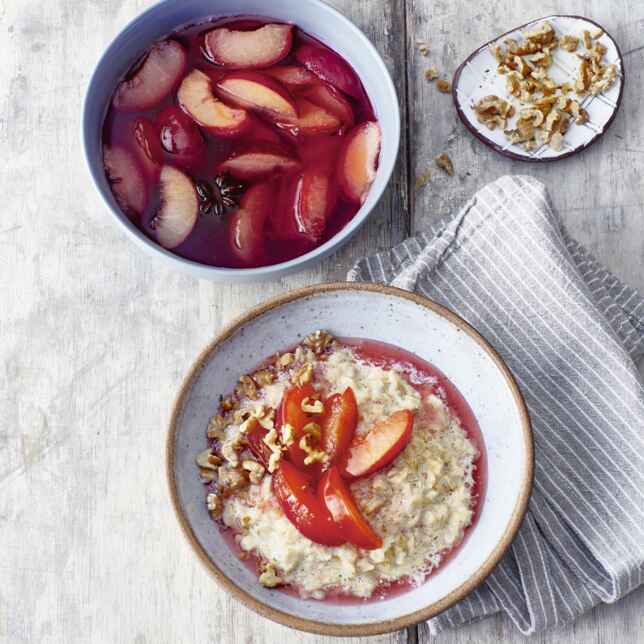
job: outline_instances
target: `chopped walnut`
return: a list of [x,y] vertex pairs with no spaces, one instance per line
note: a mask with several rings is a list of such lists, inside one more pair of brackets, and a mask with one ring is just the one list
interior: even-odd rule
[[249,479],[252,484],[259,484],[262,480],[264,476],[265,472],[265,468],[259,463],[253,460],[243,460],[242,463],[242,468],[249,473]]
[[326,453],[313,447],[311,444],[311,433],[303,435],[298,444],[299,446],[307,455],[304,460],[304,465],[309,465],[315,462],[325,462],[328,458]]
[[275,373],[268,369],[263,369],[253,373],[252,377],[256,384],[260,387],[272,384],[275,380]]
[[591,49],[593,42],[592,44],[592,39],[589,31],[588,30],[584,30],[582,34],[582,37],[584,45],[587,49]]
[[303,345],[310,348],[317,355],[321,354],[321,353],[334,343],[334,339],[332,335],[325,331],[318,330],[304,338]]
[[204,483],[213,481],[217,479],[217,474],[216,470],[214,470],[203,468],[199,468],[199,475],[201,479]]
[[586,58],[581,58],[577,79],[575,83],[575,90],[577,94],[585,94],[589,90],[591,81],[591,70],[590,61]]
[[247,486],[249,482],[246,472],[237,467],[234,467],[230,465],[223,465],[218,470],[218,476],[219,488],[225,496],[228,496],[234,492]]
[[439,77],[439,72],[436,66],[434,65],[433,65],[425,71],[424,75],[426,80],[431,82],[432,81]]
[[448,80],[440,79],[436,81],[436,86],[438,90],[442,93],[450,93],[451,91],[451,84]]
[[564,35],[559,42],[561,48],[566,51],[571,53],[575,52],[578,48],[579,44],[579,38],[571,35]]
[[314,414],[320,414],[324,413],[324,404],[319,400],[313,399],[309,397],[305,397],[301,403],[301,410],[307,413]]
[[294,354],[289,352],[290,353],[285,353],[279,356],[276,361],[276,366],[281,369],[284,369],[291,365],[294,362],[295,358]]
[[428,55],[430,50],[429,45],[427,42],[420,42],[418,45],[418,49],[420,54],[425,57]]
[[268,446],[271,451],[267,468],[269,473],[273,473],[277,467],[278,462],[281,458],[282,452],[281,447],[278,442],[278,436],[277,431],[274,427],[266,434],[262,440]]
[[473,108],[477,116],[478,121],[486,125],[488,129],[493,130],[498,126],[505,129],[507,125],[507,119],[514,115],[515,109],[510,103],[494,95],[490,95],[483,98],[476,103]]
[[230,439],[223,442],[220,449],[222,455],[227,462],[234,466],[239,465],[239,452],[242,451],[247,444],[247,441],[242,431],[239,431]]
[[282,584],[283,580],[277,575],[275,569],[273,565],[268,563],[263,566],[262,572],[259,577],[259,581],[262,586],[269,588],[273,588],[278,586]]
[[234,398],[230,397],[223,398],[220,403],[220,407],[223,412],[227,412],[232,411],[238,407],[238,402]]
[[320,425],[314,422],[309,422],[304,425],[303,430],[304,433],[311,436],[314,440],[319,441],[321,437],[321,430]]
[[443,170],[450,176],[454,176],[454,168],[451,159],[447,153],[443,153],[435,158],[436,165]]
[[[608,48],[598,40],[603,34],[602,30],[584,31],[581,36],[563,35],[558,39],[554,27],[545,20],[524,34],[521,42],[512,38],[505,39],[503,45],[493,44],[490,48],[498,64],[497,72],[506,75],[506,85],[508,93],[523,103],[513,128],[508,130],[507,121],[513,117],[512,113],[505,114],[495,103],[494,99],[503,100],[496,97],[485,97],[472,107],[479,121],[491,129],[502,127],[510,143],[523,145],[526,150],[534,150],[545,144],[556,150],[563,148],[563,138],[572,121],[579,125],[588,122],[589,116],[578,101],[569,100],[565,95],[574,91],[580,96],[600,93],[610,88],[617,78],[618,69],[603,62]],[[575,53],[579,60],[578,75],[574,83],[565,82],[558,86],[547,74],[553,63],[553,51],[558,47],[569,53]],[[582,40],[586,51],[577,53]]]
[[214,415],[210,420],[207,429],[206,434],[208,438],[213,439],[217,439],[222,440],[224,436],[224,431],[227,424],[223,416],[219,415]]
[[220,496],[214,493],[209,493],[206,498],[207,508],[213,518],[219,518],[223,511],[223,502]]
[[198,454],[196,458],[196,462],[198,466],[203,469],[212,470],[216,470],[218,465],[220,465],[222,461],[218,455],[212,453],[210,449],[206,449]]
[[281,438],[283,446],[289,447],[293,444],[294,440],[294,430],[293,426],[288,423],[283,423],[281,427]]
[[310,382],[311,382],[313,374],[313,366],[310,362],[304,365],[291,376],[292,383],[297,386],[302,386]]
[[257,399],[258,395],[257,390],[257,386],[255,382],[249,375],[244,375],[239,379],[239,383],[235,389],[235,393],[241,398],[245,397],[253,400]]
[[592,32],[591,30],[590,35],[593,40],[597,40],[603,36],[605,32],[604,31],[601,27],[597,27]]
[[416,178],[415,187],[418,190],[422,188],[430,182],[432,175],[432,170],[427,170]]

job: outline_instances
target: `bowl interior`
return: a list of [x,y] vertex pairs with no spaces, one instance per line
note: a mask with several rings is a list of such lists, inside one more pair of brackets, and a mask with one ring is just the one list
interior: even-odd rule
[[[400,136],[400,114],[396,92],[386,67],[375,48],[359,29],[337,11],[319,0],[274,0],[269,3],[258,0],[164,0],[135,18],[115,39],[102,56],[89,83],[84,106],[82,133],[86,157],[93,180],[110,209],[136,242],[155,254],[166,258],[199,276],[214,279],[236,277],[241,280],[283,274],[326,255],[354,233],[378,201],[387,184],[396,160]],[[113,92],[119,80],[151,43],[183,25],[200,22],[210,17],[224,17],[236,15],[258,15],[296,24],[342,55],[354,68],[361,80],[372,103],[382,130],[382,145],[378,171],[366,201],[352,220],[330,240],[307,254],[284,263],[255,269],[235,269],[206,266],[174,255],[148,239],[120,210],[111,192],[103,170],[101,136],[102,125]]]
[[[337,285],[310,289],[284,296],[277,305],[267,304],[267,308],[238,325],[203,354],[179,397],[168,447],[170,451],[169,475],[182,523],[202,556],[217,566],[225,578],[236,587],[231,589],[252,607],[277,620],[306,629],[330,632],[329,625],[342,626],[346,635],[393,630],[435,614],[480,583],[509,544],[521,520],[531,485],[532,452],[529,424],[523,403],[509,374],[495,355],[467,325],[422,303],[428,302],[397,290],[373,286]],[[486,445],[488,464],[487,490],[480,517],[458,554],[424,584],[402,595],[382,601],[348,605],[305,600],[261,587],[253,574],[232,555],[206,512],[203,489],[195,470],[194,457],[205,445],[204,431],[212,414],[216,412],[218,395],[231,391],[239,375],[250,371],[262,359],[301,340],[303,336],[319,328],[340,336],[364,337],[395,344],[436,365],[460,390],[476,415]],[[314,620],[316,626],[301,620]]]

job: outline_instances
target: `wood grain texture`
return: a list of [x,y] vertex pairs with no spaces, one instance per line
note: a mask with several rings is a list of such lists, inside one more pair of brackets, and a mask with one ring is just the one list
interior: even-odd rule
[[[351,245],[313,270],[273,283],[239,287],[214,285],[177,274],[139,252],[111,222],[89,183],[79,145],[80,103],[92,66],[112,36],[153,0],[0,0],[0,142],[5,152],[0,182],[3,203],[0,233],[0,642],[150,643],[154,642],[293,643],[343,641],[300,634],[262,619],[230,600],[202,569],[181,535],[168,502],[164,476],[164,433],[173,396],[189,364],[221,324],[270,295],[313,282],[341,278],[357,257],[382,249],[427,226],[433,218],[458,208],[478,186],[507,172],[530,172],[545,181],[571,232],[620,276],[644,291],[644,120],[641,116],[644,57],[644,4],[636,1],[548,0],[538,7],[527,1],[500,0],[488,6],[473,0],[335,0],[331,2],[367,32],[393,73],[406,120],[399,164],[388,191],[368,224]],[[449,100],[423,79],[422,71],[433,62],[450,74],[464,55],[495,34],[540,15],[563,11],[588,15],[609,28],[626,54],[627,85],[622,110],[608,135],[586,154],[551,166],[528,166],[505,160],[471,138],[456,119]],[[642,589],[616,605],[600,607],[573,626],[535,638],[540,642],[643,642]],[[499,617],[438,637],[444,643],[524,641]],[[413,180],[445,149],[452,155],[458,175],[450,179],[436,170],[429,186],[413,191]],[[398,643],[430,640],[425,627],[363,641]],[[417,38],[430,41],[430,57],[420,57],[412,45]]]

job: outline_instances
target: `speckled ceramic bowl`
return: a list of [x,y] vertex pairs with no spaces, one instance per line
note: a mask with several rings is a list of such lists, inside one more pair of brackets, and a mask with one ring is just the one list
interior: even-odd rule
[[[192,547],[220,584],[248,607],[275,621],[303,630],[333,635],[370,635],[397,630],[437,614],[469,593],[486,578],[510,544],[523,519],[532,485],[533,461],[532,435],[527,411],[515,380],[497,353],[474,329],[453,313],[430,300],[394,288],[342,283],[315,286],[283,295],[257,307],[222,331],[194,362],[181,388],[172,415],[167,446],[167,465],[171,497],[181,525]],[[204,490],[193,461],[205,444],[205,429],[218,404],[218,396],[232,390],[240,374],[249,372],[265,357],[298,343],[304,336],[317,329],[325,329],[337,336],[357,336],[390,343],[412,352],[438,367],[464,395],[478,420],[486,448],[488,465],[487,491],[479,519],[455,557],[420,586],[392,599],[354,604],[336,604],[304,599],[260,586],[256,577],[230,550],[206,511]]]
[[[386,188],[397,158],[400,138],[400,113],[396,90],[384,62],[371,42],[355,25],[339,12],[321,0],[171,0],[161,0],[131,21],[116,37],[99,60],[90,79],[85,96],[82,120],[82,143],[92,180],[114,220],[137,245],[168,265],[203,279],[234,283],[274,279],[310,266],[341,247],[355,234],[375,207]],[[382,142],[377,174],[364,203],[352,219],[329,240],[307,253],[283,263],[255,268],[238,269],[205,265],[179,256],[163,248],[140,231],[121,211],[111,191],[104,172],[101,137],[103,123],[112,94],[119,80],[151,43],[184,25],[200,22],[212,16],[226,17],[238,15],[265,16],[297,25],[329,46],[350,63],[360,78],[371,101],[382,132]]]

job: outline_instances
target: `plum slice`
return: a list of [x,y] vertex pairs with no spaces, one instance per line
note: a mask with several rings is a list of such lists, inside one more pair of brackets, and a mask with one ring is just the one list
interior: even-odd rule
[[226,76],[216,84],[217,91],[221,98],[243,108],[254,110],[273,120],[278,121],[294,122],[297,118],[298,113],[294,99],[282,85],[269,76],[258,72],[236,72]]
[[120,207],[128,216],[139,215],[143,212],[147,204],[147,191],[144,176],[140,166],[134,154],[120,146],[105,146],[103,152],[104,167],[112,191]]
[[131,124],[131,129],[138,158],[145,173],[151,178],[157,177],[164,159],[163,149],[161,145],[159,132],[157,126],[146,118],[137,118]]
[[311,136],[314,135],[336,133],[340,128],[342,123],[334,114],[304,98],[298,98],[296,103],[299,116],[297,122],[296,126],[300,134]]
[[322,167],[309,167],[298,175],[286,181],[282,188],[279,203],[279,207],[274,219],[271,223],[271,231],[274,238],[285,240],[304,240],[314,243],[319,242],[324,232],[328,219],[336,200],[335,191],[328,172]]
[[344,127],[349,128],[353,126],[354,122],[354,115],[352,107],[348,100],[337,90],[332,86],[327,83],[318,83],[310,89],[304,92],[303,95],[306,99],[337,117],[342,123]]
[[231,108],[214,96],[213,91],[213,82],[208,75],[196,69],[185,77],[180,86],[177,95],[178,102],[181,107],[196,123],[220,136],[234,136],[245,130],[249,125],[248,113],[244,110]]
[[291,50],[293,35],[293,26],[286,24],[267,24],[257,29],[251,31],[232,30],[225,27],[215,29],[207,33],[204,40],[206,54],[212,61],[222,66],[234,69],[255,69],[268,67],[282,60]]
[[274,199],[273,183],[267,182],[254,185],[249,188],[242,198],[239,209],[232,215],[229,225],[229,239],[231,250],[242,263],[247,266],[259,265],[265,259],[264,230],[265,223]]
[[171,157],[173,162],[185,167],[190,168],[199,160],[205,145],[203,137],[199,129],[192,119],[179,108],[174,106],[170,106],[157,114],[156,123],[159,129],[161,145],[165,151]]
[[253,180],[279,172],[288,172],[296,170],[300,167],[300,162],[292,156],[284,146],[267,141],[258,141],[247,145],[234,152],[230,157],[220,164],[219,171],[227,172],[237,178],[244,180]]
[[359,100],[363,93],[361,83],[352,68],[337,54],[324,46],[305,43],[298,47],[295,53],[296,59],[307,69],[324,81],[329,83],[338,89]]
[[150,109],[159,103],[169,94],[179,81],[187,65],[187,54],[183,46],[173,40],[166,40],[153,45],[141,64],[137,67],[133,74],[118,85],[113,100],[114,107],[119,110],[126,111],[134,111]]
[[348,135],[339,159],[338,172],[339,182],[346,198],[353,202],[361,204],[365,201],[370,187],[375,178],[377,169],[381,142],[381,133],[379,125],[375,122],[369,121],[356,126]]
[[266,70],[264,72],[290,88],[301,88],[315,84],[318,80],[317,76],[303,67],[298,65],[280,65]]
[[160,245],[169,249],[173,249],[182,243],[188,236],[196,224],[199,207],[199,202],[194,183],[187,175],[180,170],[170,165],[166,165],[161,168],[159,187],[161,203],[157,213],[150,223]]

